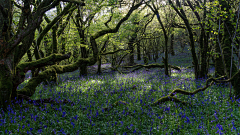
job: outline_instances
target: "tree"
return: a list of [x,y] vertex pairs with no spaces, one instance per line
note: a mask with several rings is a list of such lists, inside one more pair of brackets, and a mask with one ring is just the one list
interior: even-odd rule
[[152,6],[148,4],[147,4],[148,6],[157,17],[157,19],[159,23],[160,24],[164,35],[164,39],[165,51],[164,50],[165,54],[165,57],[161,57],[163,58],[163,60],[165,67],[165,75],[168,76],[169,76],[168,61],[168,40],[169,36],[168,38],[169,33],[168,35],[171,26],[169,27],[168,28],[168,32],[166,26],[164,26],[162,21],[160,17],[160,15],[158,11],[158,8],[156,7],[154,2],[152,0]]
[[[95,33],[90,36],[90,41],[93,54],[91,57],[85,58],[79,58],[75,63],[68,65],[61,66],[54,64],[59,61],[70,58],[71,53],[63,54],[51,54],[51,55],[32,62],[26,62],[19,64],[19,63],[23,56],[29,49],[32,44],[34,38],[35,30],[39,27],[43,20],[42,18],[45,12],[55,7],[59,4],[60,0],[53,0],[33,1],[31,4],[29,0],[24,0],[24,7],[22,7],[22,12],[16,34],[11,35],[12,15],[12,5],[11,0],[7,0],[5,1],[0,1],[0,43],[0,106],[6,110],[8,105],[11,105],[11,101],[14,101],[24,99],[30,100],[29,99],[35,92],[36,88],[40,83],[46,79],[48,79],[56,74],[61,74],[67,72],[71,72],[76,70],[82,65],[92,65],[96,63],[98,55],[98,50],[97,46],[96,39],[108,33],[116,33],[123,22],[127,20],[133,11],[143,4],[144,0],[136,4],[134,0],[129,11],[117,24],[114,28],[109,28],[101,30]],[[25,73],[29,70],[34,70],[37,68],[46,67],[44,66],[49,66],[48,68],[31,79],[29,81],[25,87],[17,91],[17,86],[24,81]],[[70,10],[77,5],[84,5],[84,3],[80,1],[72,0],[61,0],[63,2],[71,2],[67,5],[75,4]],[[54,24],[62,17],[56,16],[50,24]],[[42,31],[48,31],[52,26],[48,25],[49,27]],[[30,6],[30,5],[34,4],[34,8],[32,12]],[[27,20],[27,26],[25,26],[25,20]],[[20,44],[22,42],[25,44]]]
[[[91,9],[91,6],[90,6],[86,8],[79,6],[77,12],[77,13],[74,17],[72,16],[73,21],[77,28],[78,33],[80,38],[80,42],[81,46],[80,47],[81,53],[81,57],[84,58],[88,58],[87,40],[87,36],[86,32],[89,27],[90,26],[93,19],[95,15],[103,6],[102,3],[105,1],[99,1],[97,8],[95,10]],[[78,75],[82,76],[87,75],[87,65],[79,67],[80,74]],[[91,5],[94,6],[94,5],[95,4]],[[83,19],[86,18],[85,20]]]
[[[231,20],[231,16],[229,17],[225,17],[222,24],[223,26],[223,30],[221,42],[222,54],[225,66],[225,73],[228,79],[233,77],[231,82],[233,86],[234,90],[234,94],[235,98],[239,98],[240,96],[240,85],[239,80],[240,82],[240,76],[239,71],[237,68],[236,64],[232,62],[232,55],[233,51],[232,48],[233,44],[234,36],[233,37],[235,31],[233,23],[234,22],[236,18],[233,17]],[[230,10],[231,12],[231,7],[230,3],[225,0],[219,0],[219,4],[223,6],[220,7],[221,13],[223,16],[227,16],[231,15]],[[221,26],[222,25],[219,25],[219,29]],[[235,76],[234,77],[232,76],[235,75]],[[220,19],[219,21],[221,21]],[[235,74],[237,74],[236,76]]]
[[195,75],[196,78],[200,78],[199,71],[200,67],[199,69],[199,64],[195,50],[195,46],[194,41],[192,29],[190,25],[189,20],[188,20],[186,15],[183,9],[182,7],[181,9],[181,5],[179,1],[180,0],[176,0],[176,2],[178,6],[179,8],[180,6],[180,12],[178,9],[174,4],[173,6],[173,2],[170,0],[168,0],[170,4],[174,9],[180,17],[181,17],[185,24],[188,31],[190,42],[190,46],[193,59],[193,63],[194,67]]

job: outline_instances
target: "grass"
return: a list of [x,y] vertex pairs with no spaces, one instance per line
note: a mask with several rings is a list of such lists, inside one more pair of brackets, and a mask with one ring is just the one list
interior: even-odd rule
[[[175,88],[181,88],[188,91],[192,91],[205,85],[205,79],[195,81],[193,74],[193,69],[187,69],[180,72],[172,70],[172,76],[168,77],[164,76],[164,70],[158,69],[151,69],[150,71],[140,70],[133,73],[125,74],[112,73],[99,75],[90,75],[86,77],[78,77],[78,71],[67,73],[61,76],[61,83],[57,86],[47,86],[40,83],[32,99],[46,98],[50,97],[57,100],[68,99],[74,102],[74,106],[65,104],[53,105],[49,104],[39,107],[29,105],[20,109],[15,109],[9,108],[8,113],[1,113],[0,118],[0,133],[5,134],[84,134],[88,135],[93,134],[99,134],[103,135],[108,134],[190,134],[230,134],[232,135],[240,133],[240,108],[239,103],[228,100],[229,88],[215,85],[209,88],[205,91],[192,96],[177,95],[175,96],[183,101],[191,102],[195,107],[184,106],[178,103],[169,102],[153,107],[148,106],[158,99],[169,94]],[[189,58],[183,55],[171,57],[170,64],[178,66],[189,66],[191,62]],[[124,101],[108,111],[103,110],[104,107],[108,107],[117,101]],[[18,86],[20,90],[26,83],[30,76],[27,73],[25,82]],[[211,68],[210,72],[213,73],[214,69]]]

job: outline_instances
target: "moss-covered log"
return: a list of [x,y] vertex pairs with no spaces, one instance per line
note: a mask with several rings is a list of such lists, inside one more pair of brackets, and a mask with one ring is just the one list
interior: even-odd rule
[[168,101],[172,101],[178,103],[180,103],[184,105],[192,105],[187,102],[183,101],[182,101],[175,97],[171,96],[168,95],[168,96],[163,97],[156,101],[152,104],[150,105],[152,106],[160,104]]
[[[151,64],[147,65],[137,64],[138,65],[130,66],[123,66],[123,68],[136,68],[131,71],[132,72],[133,72],[142,68],[149,68],[147,69],[154,68],[164,68],[164,65],[156,64]],[[181,71],[181,68],[177,66],[169,65],[168,64],[169,67],[176,70]]]
[[229,82],[234,79],[234,77],[239,75],[240,74],[239,70],[238,73],[235,74],[231,79],[223,80],[217,80],[223,78],[224,76],[217,78],[209,78],[206,82],[206,83],[205,87],[198,89],[192,92],[190,92],[180,89],[175,89],[167,96],[161,98],[152,104],[152,106],[156,105],[160,103],[166,102],[167,101],[171,101],[179,103],[185,104],[188,102],[181,101],[175,97],[172,97],[178,93],[185,95],[194,95],[202,91],[205,91],[206,89],[214,84],[214,82],[216,83]]
[[20,73],[25,75],[25,73],[29,70],[34,70],[36,68],[40,68],[42,67],[54,65],[55,63],[56,62],[66,59],[70,58],[71,52],[67,53],[69,54],[52,54],[49,56],[32,62],[27,62],[20,64],[16,67],[16,71],[18,72],[22,72]]
[[[211,78],[206,81],[206,83],[205,87],[198,89],[192,92],[190,92],[180,89],[174,89],[170,94],[159,99],[150,105],[151,106],[155,106],[165,102],[170,101],[183,104],[184,105],[188,105],[192,106],[193,105],[185,101],[181,101],[181,100],[173,96],[176,95],[178,93],[185,95],[193,95],[205,90],[209,87],[213,85],[214,85],[214,81],[216,83],[228,82],[232,81],[235,77],[235,76],[239,76],[240,74],[240,69],[236,74],[235,73],[231,79],[223,80],[217,80],[222,78],[226,76],[224,76],[217,78]],[[124,101],[116,101],[115,103],[111,104],[107,107],[103,108],[103,110],[108,111],[112,109],[114,107],[118,106],[119,104],[128,105],[130,105]]]
[[[0,96],[1,97],[0,102],[0,107],[4,106],[4,110],[6,110],[8,105],[11,103],[11,99],[20,100],[22,99],[27,100],[34,94],[37,86],[46,79],[48,79],[57,74],[62,74],[68,72],[72,72],[76,70],[82,66],[91,66],[97,62],[98,54],[98,50],[97,46],[96,39],[108,33],[116,33],[120,27],[122,23],[128,19],[133,11],[137,9],[142,3],[141,1],[140,3],[132,6],[127,14],[118,23],[115,28],[111,29],[102,30],[98,32],[94,33],[94,35],[90,37],[91,48],[93,53],[92,57],[86,58],[79,58],[75,63],[67,65],[61,66],[63,65],[53,65],[57,62],[59,62],[65,59],[69,59],[71,54],[72,53],[64,54],[53,54],[49,56],[35,61],[22,63],[22,64],[17,63],[13,63],[12,58],[8,56],[14,47],[18,45],[22,40],[25,37],[29,34],[29,31],[34,31],[39,26],[42,21],[42,17],[44,13],[48,10],[48,7],[38,11],[42,14],[36,13],[33,21],[38,20],[38,22],[33,24],[37,26],[27,25],[30,26],[26,28],[26,31],[16,33],[18,37],[16,41],[14,36],[13,41],[8,42],[9,45],[3,45],[10,47],[8,48],[1,48],[1,50],[6,49],[6,52],[0,56],[0,64],[3,66],[0,66],[1,70],[0,81]],[[36,68],[44,67],[48,65],[48,68],[34,77],[30,79],[25,87],[17,91],[17,86],[24,81],[25,73],[29,70],[33,70]],[[24,54],[29,50],[30,46],[24,49],[20,51]],[[54,1],[49,8],[52,6],[55,7],[60,1]],[[44,1],[42,5],[44,8],[44,4],[49,5],[48,1]],[[18,65],[15,67],[11,65]],[[0,34],[0,40],[1,38],[1,33]],[[16,95],[12,97],[11,95]]]

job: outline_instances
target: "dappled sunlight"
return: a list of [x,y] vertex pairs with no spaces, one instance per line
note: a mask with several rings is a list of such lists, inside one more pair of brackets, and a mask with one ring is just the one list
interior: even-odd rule
[[[93,75],[85,77],[72,77],[77,74],[73,74],[69,76],[62,76],[61,81],[57,86],[43,85],[39,85],[32,99],[46,98],[61,99],[68,99],[75,102],[76,106],[64,105],[59,107],[58,112],[62,113],[67,112],[66,118],[62,118],[65,120],[73,119],[80,119],[89,125],[92,123],[96,124],[100,121],[104,121],[104,123],[97,125],[108,127],[105,123],[121,119],[121,121],[116,124],[126,123],[129,121],[141,128],[143,123],[151,124],[148,120],[153,118],[156,122],[160,122],[164,126],[185,124],[186,128],[189,128],[190,124],[186,124],[185,120],[187,116],[194,126],[199,126],[198,122],[195,122],[194,120],[203,121],[203,116],[197,109],[201,109],[202,113],[214,114],[213,110],[225,110],[229,107],[225,100],[221,99],[227,94],[219,94],[219,91],[223,93],[225,89],[217,87],[210,88],[193,96],[177,94],[173,96],[183,101],[190,102],[194,106],[198,107],[195,109],[182,108],[179,103],[169,102],[163,103],[158,106],[152,107],[152,110],[148,109],[148,106],[171,93],[174,89],[179,88],[186,91],[193,91],[204,86],[204,80],[200,80],[196,81],[194,78],[194,73],[192,69],[185,69],[180,72],[173,70],[172,69],[170,78],[164,75],[164,70],[154,69],[148,71],[144,70],[140,70],[136,72],[126,74],[112,73],[114,74]],[[140,116],[144,122],[139,122],[134,118]],[[44,112],[44,114],[55,118],[55,116],[50,113],[48,114]],[[47,108],[51,109],[52,105],[48,104]],[[71,122],[79,125],[79,124],[75,120]],[[212,121],[214,121],[214,117],[208,118]],[[104,108],[113,108],[107,111]],[[197,116],[193,119],[193,114]],[[123,126],[129,126],[127,123]]]
[[152,88],[152,86],[148,84],[147,84],[144,86],[136,92],[136,94],[141,95],[148,93]]
[[171,73],[171,76],[175,77],[179,76],[179,73]]
[[151,89],[153,87],[150,85],[145,85],[144,87],[147,91]]
[[104,81],[102,81],[94,79],[89,79],[89,80],[79,83],[69,81],[67,84],[66,88],[72,87],[71,90],[73,89],[77,89],[72,91],[76,92],[80,92],[78,91],[85,92],[86,92],[90,90],[90,92],[94,90],[91,88],[98,89],[99,89],[100,85],[104,83]]

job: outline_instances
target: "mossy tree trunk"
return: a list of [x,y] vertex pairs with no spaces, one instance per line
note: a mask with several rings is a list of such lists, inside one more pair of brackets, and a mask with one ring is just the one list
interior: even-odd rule
[[[78,27],[78,31],[80,38],[80,42],[82,45],[86,45],[85,32],[85,31],[82,27],[84,26],[80,25],[79,26],[81,27]],[[79,75],[82,76],[86,76],[88,74],[87,70],[87,66],[85,65],[82,66],[78,68],[80,69],[79,71]],[[82,47],[80,47],[81,51],[81,58],[87,58],[88,56],[87,52],[87,48],[85,47],[80,46]],[[76,21],[79,22],[79,21],[80,20]]]
[[[97,74],[101,74],[102,73],[101,69],[102,57],[104,56],[99,55],[98,58],[98,65]],[[109,36],[108,38],[104,43],[100,51],[100,53],[106,53],[106,48],[109,40]]]
[[[233,22],[232,22],[230,17],[223,19],[223,27],[224,25],[222,40],[221,39],[222,50],[224,58],[224,62],[226,69],[227,74],[226,72],[228,78],[229,78],[231,73],[231,77],[232,76],[238,72],[237,66],[236,66],[235,62],[232,62],[231,64],[231,51],[232,39],[231,35],[233,35],[235,29],[234,28]],[[233,86],[234,90],[234,94],[235,98],[239,98],[240,96],[240,76],[238,75],[237,74],[231,82]],[[220,9],[230,15],[230,13],[231,5],[228,4],[226,0],[219,0],[220,5],[222,5]],[[232,74],[231,71],[231,67],[232,69]]]
[[[81,58],[88,58],[88,54],[89,50],[87,48],[87,44],[86,40],[87,42],[86,32],[87,28],[91,25],[89,25],[94,17],[94,15],[97,13],[90,14],[90,15],[86,17],[85,13],[84,11],[84,7],[80,7],[78,6],[77,14],[73,19],[73,21],[77,27],[78,32],[80,39],[80,44],[81,44],[80,48],[81,54]],[[87,65],[81,65],[79,68],[79,75],[82,76],[86,76],[88,74],[87,69]],[[83,19],[85,16],[86,18],[85,20]],[[99,6],[98,9],[99,7],[98,11],[101,7]]]
[[[37,13],[33,16],[31,12],[30,5],[29,1],[24,1],[24,5],[22,8],[22,13],[19,20],[17,31],[17,33],[10,38],[12,20],[13,16],[12,15],[12,5],[11,0],[4,1],[0,1],[0,29],[0,77],[0,105],[5,110],[8,105],[11,105],[9,101],[17,99],[17,86],[24,81],[25,73],[29,70],[34,70],[36,67],[33,68],[31,62],[25,62],[31,66],[31,68],[24,68],[20,70],[17,68],[19,63],[21,59],[29,49],[31,47],[34,37],[35,31],[42,21],[42,17],[44,13],[44,10],[50,10],[51,7],[46,8],[43,10],[39,9]],[[52,1],[44,1],[43,7],[45,5],[50,5]],[[53,6],[58,4],[58,2],[55,2],[51,5]],[[27,22],[27,26],[23,23]],[[21,41],[23,43],[20,45]]]
[[[42,22],[42,18],[45,12],[58,5],[60,1],[54,1],[50,0],[46,1],[42,1],[39,5],[42,6],[35,6],[34,15],[31,11],[30,5],[29,1],[24,1],[23,11],[18,24],[17,33],[11,37],[10,36],[12,20],[12,7],[11,0],[6,0],[4,1],[0,1],[0,62],[0,107],[7,111],[7,105],[12,105],[10,100],[18,99],[19,95],[22,95],[30,97],[34,94],[37,86],[46,79],[50,79],[50,77],[56,74],[62,74],[68,72],[72,72],[78,69],[79,65],[92,65],[96,63],[98,55],[98,50],[96,42],[96,39],[108,33],[116,33],[120,27],[123,22],[127,20],[133,11],[137,9],[141,6],[142,2],[131,7],[129,11],[118,23],[113,29],[108,28],[97,32],[94,35],[90,36],[90,41],[93,53],[93,56],[89,58],[79,58],[75,63],[68,65],[61,66],[54,63],[70,58],[71,53],[65,54],[52,54],[47,57],[41,58],[38,60],[30,62],[19,63],[23,57],[29,49],[31,47],[36,28],[38,28]],[[25,73],[29,70],[34,70],[37,68],[41,68],[46,66],[50,66],[47,69],[40,73],[37,76],[30,79],[24,88],[17,90],[17,86],[23,82],[25,77]],[[63,15],[68,13],[70,9],[65,9],[66,8],[71,7],[71,3],[66,6],[63,11],[53,19],[40,34],[37,43],[41,41],[44,36],[51,28]],[[25,44],[20,45],[26,39],[27,37],[29,42]],[[28,24],[29,25],[24,25],[26,19]],[[78,4],[82,4],[82,2],[78,2]],[[74,10],[73,6],[70,10]]]

